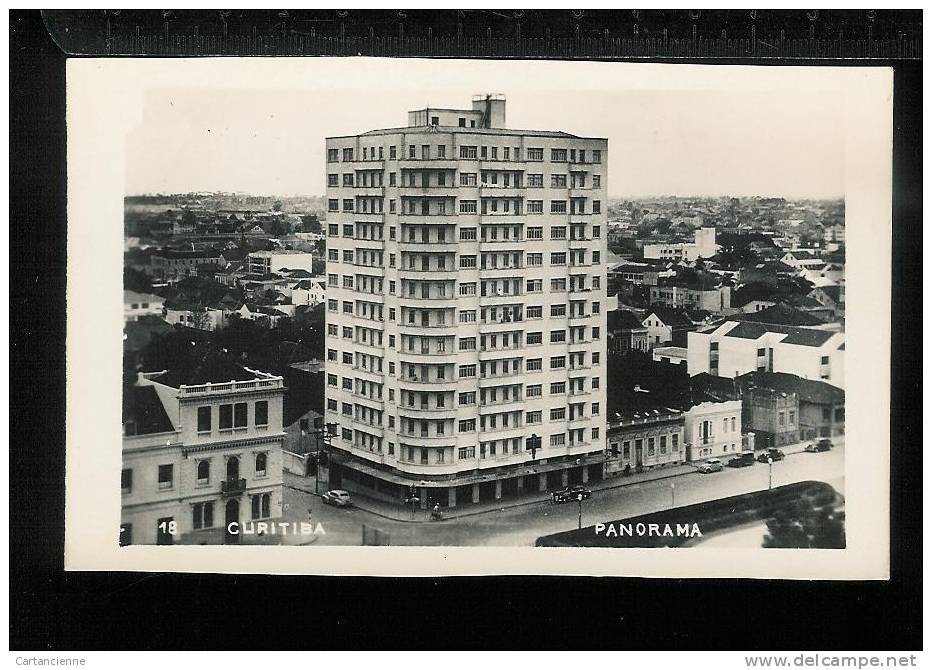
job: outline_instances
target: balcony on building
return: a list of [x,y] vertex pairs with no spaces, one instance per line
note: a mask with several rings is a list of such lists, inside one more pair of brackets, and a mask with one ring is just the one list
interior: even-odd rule
[[246,489],[246,478],[240,478],[238,479],[229,479],[221,481],[221,494],[228,497],[240,495],[244,493]]

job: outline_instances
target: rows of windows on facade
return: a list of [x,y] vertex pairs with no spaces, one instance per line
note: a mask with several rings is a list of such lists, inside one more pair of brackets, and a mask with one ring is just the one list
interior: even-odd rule
[[121,544],[214,543],[213,533],[231,524],[279,517],[281,504],[284,383],[281,377],[243,367],[223,353],[209,350],[197,361],[181,369],[139,374],[135,382],[124,389],[124,428],[121,483],[122,495]]
[[455,505],[455,487],[473,481],[464,473],[477,467],[507,483],[525,484],[515,466],[536,458],[526,445],[540,438],[549,457],[546,472],[585,468],[578,456],[597,452],[604,432],[603,336],[605,325],[603,212],[606,140],[551,131],[509,130],[504,127],[504,99],[498,95],[474,98],[472,110],[431,109],[410,111],[408,126],[327,140],[328,232],[327,361],[327,420],[340,424],[335,445],[360,464],[361,476],[348,472],[346,487],[365,484],[384,494],[398,482],[386,470],[423,481],[454,475],[437,495]]

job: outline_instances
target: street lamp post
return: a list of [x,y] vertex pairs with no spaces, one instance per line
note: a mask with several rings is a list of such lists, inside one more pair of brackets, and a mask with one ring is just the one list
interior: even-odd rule
[[675,507],[675,483],[671,482],[670,486],[671,494],[671,507]]
[[772,483],[773,479],[772,474],[773,458],[768,456],[768,476],[769,474],[768,490],[772,489]]
[[336,431],[338,424],[332,422],[326,424],[324,430],[320,431],[314,431],[310,434],[316,435],[317,449],[316,457],[317,459],[317,466],[315,472],[315,494],[319,494],[319,484],[321,463],[320,452],[320,446],[322,442],[326,448],[328,473],[327,474],[327,491],[330,487],[330,478],[331,456],[332,439],[336,437]]
[[583,494],[579,493],[577,496],[578,504],[578,529],[582,529],[582,510]]

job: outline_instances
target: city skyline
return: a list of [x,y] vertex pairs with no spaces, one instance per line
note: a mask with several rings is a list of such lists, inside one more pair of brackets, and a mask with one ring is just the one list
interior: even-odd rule
[[[555,128],[582,137],[605,137],[613,151],[608,195],[611,199],[662,197],[784,197],[794,199],[835,199],[844,197],[844,136],[843,98],[836,90],[819,88],[813,79],[790,83],[779,73],[765,75],[784,80],[780,86],[743,91],[740,86],[722,90],[731,81],[727,73],[697,72],[696,88],[649,90],[636,81],[629,90],[599,87],[581,79],[569,82],[554,76],[541,86],[521,68],[449,63],[438,86],[435,70],[419,60],[393,66],[390,77],[383,60],[369,59],[328,64],[329,75],[312,80],[306,89],[203,88],[193,89],[150,89],[146,94],[142,123],[128,135],[126,194],[226,191],[285,196],[319,196],[325,192],[323,165],[324,137],[354,135],[374,128],[405,127],[405,111],[429,106],[456,107],[465,96],[498,91],[508,96],[508,127],[530,130]],[[561,82],[569,88],[554,91]]]

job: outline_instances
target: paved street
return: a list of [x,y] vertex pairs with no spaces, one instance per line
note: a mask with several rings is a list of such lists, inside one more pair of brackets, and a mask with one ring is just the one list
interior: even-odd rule
[[[284,515],[286,521],[306,521],[308,508],[312,509],[312,521],[321,523],[326,534],[317,536],[312,545],[361,545],[364,524],[388,534],[392,545],[450,546],[532,546],[540,535],[576,528],[578,521],[578,505],[574,503],[554,506],[546,502],[534,503],[441,522],[401,522],[385,518],[358,508],[342,509],[325,506],[318,497],[286,487],[284,500],[288,507]],[[624,518],[669,507],[685,505],[768,488],[768,467],[762,463],[753,466],[709,474],[692,473],[669,479],[640,483],[594,492],[592,498],[583,503],[583,525]],[[815,454],[797,453],[773,465],[773,486],[808,480],[825,481],[844,494],[844,446],[838,446],[833,451]],[[424,512],[419,512],[415,518],[424,519]]]

